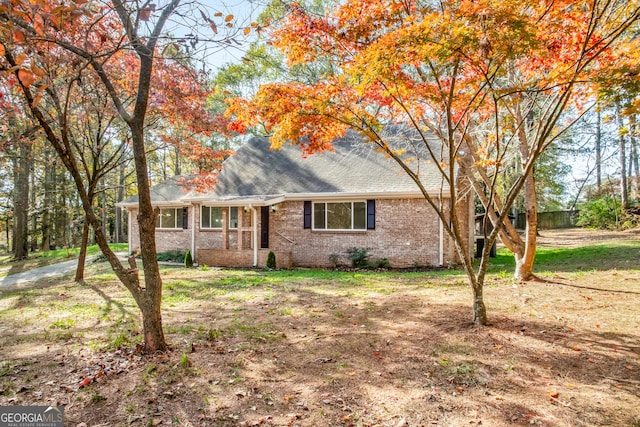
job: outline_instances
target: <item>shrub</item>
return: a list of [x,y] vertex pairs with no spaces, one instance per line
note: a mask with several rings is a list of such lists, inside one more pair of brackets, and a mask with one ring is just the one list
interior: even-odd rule
[[340,256],[338,253],[333,253],[329,255],[329,260],[333,266],[333,268],[337,268],[339,264],[339,260]]
[[193,259],[190,250],[187,250],[187,251],[184,257],[184,264],[185,268],[192,268],[193,266]]
[[386,258],[380,258],[370,263],[370,267],[375,268],[386,269],[390,268],[390,263],[388,259]]
[[172,262],[183,262],[185,258],[186,253],[179,251],[181,250],[169,250],[171,251],[162,252],[157,254],[157,260],[167,262],[167,261]]
[[271,250],[268,254],[266,262],[266,268],[271,269],[276,269],[276,260],[275,253],[272,251]]
[[352,263],[352,267],[357,268],[365,268],[369,267],[369,248],[360,248],[354,247],[347,250],[348,257]]
[[622,214],[622,209],[620,201],[610,195],[606,194],[587,202],[581,207],[577,225],[582,227],[600,229],[619,229],[620,221]]

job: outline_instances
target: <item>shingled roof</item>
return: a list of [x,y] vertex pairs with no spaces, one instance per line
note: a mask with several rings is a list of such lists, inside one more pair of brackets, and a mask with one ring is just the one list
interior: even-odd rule
[[[310,155],[305,157],[299,147],[286,143],[281,149],[271,150],[269,140],[263,137],[253,137],[226,161],[213,189],[205,193],[186,192],[179,179],[174,178],[152,187],[152,201],[157,204],[167,204],[173,202],[196,202],[224,204],[251,202],[257,205],[267,205],[287,199],[295,199],[319,197],[398,197],[421,196],[418,187],[396,162],[375,149],[374,144],[366,143],[354,132],[349,132],[346,136],[334,141],[334,150]],[[420,179],[428,192],[435,193],[448,190],[435,164],[422,143],[411,139],[396,131],[390,138],[396,138],[407,151],[403,154],[412,170],[419,171]],[[122,206],[137,202],[137,197],[122,202]],[[441,156],[438,148],[435,156]]]

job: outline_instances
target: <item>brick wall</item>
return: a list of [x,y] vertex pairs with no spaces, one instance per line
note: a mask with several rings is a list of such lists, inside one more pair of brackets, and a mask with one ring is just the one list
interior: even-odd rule
[[[205,264],[209,266],[230,267],[247,267],[253,265],[254,257],[254,253],[252,249],[236,250],[208,249],[201,249],[199,252],[199,264]],[[292,254],[289,252],[283,252],[273,251],[276,258],[276,268],[292,268]],[[258,249],[257,267],[265,267],[269,249]]]
[[[439,266],[439,241],[440,229],[436,215],[424,199],[401,199],[399,200],[376,200],[376,229],[356,231],[332,231],[303,229],[303,202],[286,202],[279,205],[277,211],[270,214],[270,235],[269,240],[271,249],[292,253],[292,262],[294,266],[308,266],[329,267],[333,265],[330,257],[334,254],[338,254],[340,263],[350,264],[346,251],[350,248],[368,248],[371,260],[382,258],[388,259],[392,267],[402,268],[416,266]],[[445,263],[449,260],[445,257]]]
[[[180,228],[176,229],[156,229],[156,251],[159,253],[177,249],[184,251],[191,248],[191,219],[190,217],[193,213],[193,208],[189,206],[189,229],[184,229]],[[132,209],[130,215],[130,239],[131,245],[130,250],[135,250],[140,249],[139,230],[137,219],[138,209]]]
[[[347,253],[348,248],[368,248],[371,260],[386,258],[392,267],[399,268],[418,266],[439,266],[441,261],[440,254],[440,236],[443,235],[443,247],[442,264],[446,265],[459,262],[455,247],[444,230],[440,226],[438,216],[423,198],[410,199],[376,200],[376,230],[334,231],[303,229],[303,201],[279,203],[275,212],[270,212],[269,249],[259,251],[259,266],[264,265],[268,251],[274,250],[279,266],[333,267],[335,255],[340,264],[350,265]],[[161,252],[173,249],[185,250],[191,248],[192,225],[195,218],[196,230],[196,253],[194,257],[196,262],[213,266],[252,266],[253,256],[250,226],[252,220],[251,211],[245,213],[240,207],[239,230],[212,230],[200,229],[200,206],[190,206],[189,211],[189,229],[156,230],[157,251]],[[132,249],[138,248],[139,239],[135,210],[132,215],[131,230]],[[470,208],[467,200],[456,208],[462,224]],[[258,207],[257,228],[259,234],[261,225]],[[463,234],[469,235],[468,226],[464,225]],[[223,209],[223,221],[227,221],[227,213]],[[237,245],[242,242],[242,251]]]

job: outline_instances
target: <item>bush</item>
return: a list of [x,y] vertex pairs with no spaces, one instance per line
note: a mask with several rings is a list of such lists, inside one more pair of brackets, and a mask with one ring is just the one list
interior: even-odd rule
[[268,254],[266,262],[266,268],[271,269],[276,269],[276,260],[275,253],[272,251],[271,250]]
[[339,264],[340,255],[337,253],[333,253],[329,255],[329,260],[334,268],[337,268]]
[[173,250],[169,251],[163,252],[157,254],[157,260],[167,262],[176,262],[180,263],[183,262],[186,254],[179,250]]
[[584,204],[581,210],[578,218],[577,225],[588,228],[614,230],[624,230],[640,227],[640,206],[631,207],[627,210],[623,210],[620,202],[616,197],[605,194]]
[[369,264],[371,268],[386,269],[391,268],[390,263],[388,259],[386,258],[382,258],[374,261]]
[[354,247],[347,250],[348,257],[352,263],[352,267],[357,268],[365,268],[369,267],[369,248],[358,248]]
[[184,260],[184,264],[185,268],[192,268],[193,266],[193,259],[190,250],[188,250],[185,255]]
[[616,198],[610,195],[605,194],[595,199],[588,201],[580,209],[580,213],[578,218],[577,225],[582,227],[598,229],[607,229],[611,230],[619,228],[622,214],[622,209],[620,201]]

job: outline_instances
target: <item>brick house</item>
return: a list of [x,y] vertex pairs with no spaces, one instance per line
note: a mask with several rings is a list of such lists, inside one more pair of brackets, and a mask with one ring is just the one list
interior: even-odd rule
[[[415,184],[396,163],[352,133],[334,142],[334,150],[304,157],[299,147],[287,145],[280,150],[270,150],[268,139],[255,136],[226,161],[214,188],[205,194],[187,191],[179,178],[172,178],[151,188],[152,201],[160,210],[156,232],[157,251],[161,252],[175,249],[191,251],[199,265],[235,267],[264,266],[269,252],[275,252],[278,267],[329,267],[337,264],[348,264],[347,250],[351,248],[367,248],[371,259],[386,258],[394,269],[419,266],[447,266],[458,259],[453,243],[446,233],[440,221]],[[420,172],[421,180],[429,193],[446,201],[448,189],[433,161],[424,160],[428,155],[419,156],[409,150],[405,155],[409,166]],[[457,210],[468,242],[468,250],[472,251],[474,217],[471,191],[467,191]],[[129,246],[131,250],[139,248],[137,217],[137,195],[119,204],[129,212]]]

